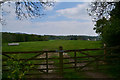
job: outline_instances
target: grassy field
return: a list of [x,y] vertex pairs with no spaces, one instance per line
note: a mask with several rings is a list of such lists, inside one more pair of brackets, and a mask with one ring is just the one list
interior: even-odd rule
[[[49,41],[43,41],[27,42],[18,42],[21,44],[18,46],[8,46],[8,44],[7,43],[3,43],[2,50],[4,52],[12,52],[27,51],[34,51],[49,50],[58,50],[59,46],[63,46],[64,51],[65,50],[76,49],[84,49],[97,48],[101,48],[102,44],[101,45],[101,41],[92,41],[76,40],[53,40]],[[87,77],[85,75],[81,73],[77,73],[73,70],[71,69],[69,69],[64,71],[69,72],[71,73],[69,74],[65,74],[64,77],[67,78],[83,78]],[[9,55],[17,59],[24,58],[26,59],[36,55],[37,54],[32,53],[30,54],[17,54]],[[86,53],[88,53],[92,55],[97,55],[105,53],[102,51],[86,51]],[[109,74],[112,75],[110,74],[114,75],[115,72],[114,71],[114,69],[110,69],[113,70],[113,71],[107,70],[106,72],[106,69],[103,73]],[[86,56],[79,53],[77,53],[77,56]],[[73,53],[69,53],[69,54],[72,58],[74,55]],[[31,61],[34,63],[38,63],[39,62],[40,64],[40,61]],[[72,65],[63,65],[66,67],[70,67]],[[58,64],[59,63],[55,61],[57,60],[53,60],[54,62]],[[3,59],[8,57],[3,56]],[[89,58],[84,58],[85,60]],[[81,62],[81,59],[78,59],[78,61],[80,60]],[[93,66],[94,68],[94,63]],[[57,66],[59,65],[54,65]],[[103,67],[105,67],[104,65]]]
[[[7,43],[4,43],[2,47],[2,51],[5,52],[10,52],[14,51],[12,52],[27,51],[36,51],[47,50],[45,49],[50,50],[58,50],[59,46],[63,46],[64,51],[65,50],[76,49],[84,49],[97,48],[101,48],[101,42],[99,41],[91,41],[75,40],[57,40],[53,41],[53,40],[51,41],[43,41],[27,42],[18,42],[21,44],[18,46],[8,46]],[[69,74],[64,75],[65,78],[78,78],[85,77],[85,76],[81,74],[79,76],[78,74],[80,73],[77,73],[73,70],[71,69],[69,69],[64,71],[69,72],[71,73]],[[11,56],[18,59],[19,58],[26,58],[24,59],[29,58],[33,56],[37,54],[32,53],[30,54],[21,54],[9,55]],[[92,51],[87,51],[88,53],[95,54],[102,54],[104,53],[100,51],[96,51],[90,52]],[[77,56],[85,56],[81,54],[81,55],[78,53],[77,52]],[[71,57],[72,56],[75,54],[69,53]],[[71,66],[69,65],[63,65],[69,67]],[[52,60],[55,61],[57,60]],[[32,61],[35,62],[37,61]],[[72,77],[71,75],[72,72]],[[3,58],[5,58],[4,56]],[[39,62],[40,64],[40,61]],[[81,75],[83,76],[80,76]]]
[[8,46],[7,43],[4,43],[2,47],[2,51],[4,52],[17,51],[34,51],[47,50],[45,49],[50,50],[57,50],[59,46],[64,46],[62,47],[66,50],[73,49],[78,49],[93,48],[100,48],[101,46],[101,42],[99,41],[91,41],[77,40],[54,40],[56,41],[52,40],[50,41],[42,41],[28,42],[18,42],[21,44],[18,46]]
[[[18,42],[21,44],[18,46],[8,46],[8,43],[4,43],[2,47],[2,51],[5,52],[15,52],[19,51],[17,52],[22,51],[34,51],[49,50],[58,50],[59,46],[63,46],[64,51],[65,50],[76,49],[83,49],[96,48],[100,48],[101,46],[101,42],[99,41],[92,41],[78,40],[53,40],[49,41],[42,41],[28,42]],[[29,58],[37,54],[32,53],[34,54],[30,53],[32,54],[22,54],[14,55],[16,59],[17,58]],[[93,54],[94,52],[94,54],[97,53],[95,51],[91,53]],[[92,52],[90,51],[89,51],[90,53]],[[72,57],[72,54],[71,55]]]

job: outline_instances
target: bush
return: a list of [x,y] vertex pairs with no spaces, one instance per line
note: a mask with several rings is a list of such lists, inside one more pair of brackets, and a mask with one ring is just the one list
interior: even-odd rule
[[30,68],[31,68],[35,65],[28,66],[25,64],[31,64],[30,60],[29,62],[21,61],[20,60],[14,61],[13,59],[9,59],[5,62],[7,65],[6,69],[9,69],[9,72],[3,72],[3,78],[8,78],[16,80],[17,79],[21,79],[25,77],[25,74],[29,72]]

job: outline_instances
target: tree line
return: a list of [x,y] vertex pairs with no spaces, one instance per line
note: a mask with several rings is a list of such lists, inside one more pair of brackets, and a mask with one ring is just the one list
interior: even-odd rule
[[2,32],[2,41],[3,43],[8,42],[21,42],[34,41],[42,41],[45,40],[43,41],[47,40],[46,36],[37,35],[33,34],[29,34],[19,33],[14,33]]
[[88,40],[88,39],[93,41],[98,40],[99,40],[99,37],[97,36],[79,36],[75,35],[63,36],[49,35],[40,35],[32,34],[18,33],[3,32],[2,33],[2,41],[3,43],[14,42],[21,42],[36,41],[41,41],[56,40]]

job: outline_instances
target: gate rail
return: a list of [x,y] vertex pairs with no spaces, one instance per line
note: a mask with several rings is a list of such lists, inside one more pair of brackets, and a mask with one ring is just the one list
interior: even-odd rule
[[[36,54],[36,55],[28,59],[18,59],[23,61],[38,60],[45,60],[46,62],[47,63],[42,63],[30,64],[26,64],[26,66],[35,65],[44,65],[47,67],[44,69],[37,69],[33,68],[35,69],[31,69],[29,70],[43,71],[44,73],[49,74],[56,74],[54,73],[49,73],[49,70],[57,70],[55,69],[59,70],[59,74],[63,75],[64,72],[65,74],[64,69],[75,69],[76,71],[80,70],[78,71],[82,71],[82,69],[86,67],[92,63],[96,62],[96,69],[98,69],[99,61],[105,61],[105,56],[110,55],[105,52],[108,50],[119,48],[120,47],[115,47],[105,48],[107,47],[103,48],[89,49],[85,49],[69,50],[63,50],[63,47],[61,46],[60,45],[59,50],[42,51],[35,51],[19,52],[2,52],[2,56],[3,55],[9,58],[15,60],[13,61],[17,61],[18,60],[8,55],[9,54],[27,54],[32,53]],[[83,52],[84,51],[97,51],[99,50],[103,50],[104,52],[104,54],[102,55],[91,55],[87,53]],[[59,67],[55,68],[49,68],[49,65],[54,65],[54,63],[49,63],[49,60],[56,60],[54,59],[59,60]],[[50,58],[48,57],[48,53],[58,53],[59,55],[59,57],[57,58]],[[74,53],[74,57],[64,57],[64,54],[62,53],[70,53],[68,52],[72,52]],[[83,60],[79,61],[76,59],[80,59],[82,58],[92,58],[95,60],[89,60],[91,61],[87,60]],[[44,58],[35,58],[43,54],[45,53],[47,55],[45,55],[46,57]],[[75,60],[71,62],[63,62],[65,61],[62,61],[66,59],[71,59]],[[74,66],[70,67],[72,66],[68,67],[64,67],[65,64],[74,64]],[[85,56],[81,56],[77,57],[77,53],[79,52],[84,55],[87,55]],[[78,66],[76,65],[80,63],[87,63],[83,66]],[[43,73],[38,73],[36,74],[25,74],[28,75],[38,75]],[[5,71],[9,71],[8,69],[6,70],[7,69],[3,69],[3,73]],[[2,65],[4,67],[8,65]],[[4,60],[3,58],[3,61],[6,61],[6,59]],[[102,58],[104,57],[104,59],[100,59]],[[45,72],[44,71],[45,69]]]

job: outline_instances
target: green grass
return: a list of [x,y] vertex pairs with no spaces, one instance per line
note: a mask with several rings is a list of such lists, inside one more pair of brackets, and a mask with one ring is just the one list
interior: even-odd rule
[[[47,50],[45,49],[50,50],[58,50],[59,48],[59,46],[63,46],[64,51],[65,50],[74,49],[83,49],[87,48],[85,49],[90,48],[100,48],[101,44],[100,43],[102,42],[98,41],[91,41],[75,40],[55,40],[51,41],[43,41],[27,42],[18,42],[21,44],[18,46],[8,46],[7,43],[4,43],[2,47],[2,51],[5,52],[15,52],[19,51],[17,52],[22,51],[34,51]],[[32,53],[30,54],[18,54],[17,55],[15,54],[11,56],[18,59],[22,58],[26,59],[36,55],[36,53]],[[89,52],[91,51],[88,52],[93,55],[94,54],[100,52],[100,54],[104,52],[96,51]],[[77,56],[85,56],[79,53],[77,53]],[[72,53],[68,53],[71,55],[69,56],[74,56],[74,54]],[[7,58],[5,57],[3,56],[3,58]]]
[[[49,50],[58,50],[59,48],[59,46],[63,46],[64,51],[65,50],[74,49],[80,49],[95,48],[100,48],[101,46],[100,41],[91,41],[77,40],[56,40],[52,41],[42,41],[28,42],[18,42],[21,44],[18,46],[8,46],[7,43],[4,43],[2,46],[2,51],[5,52],[13,52],[28,51],[34,51]],[[11,55],[14,57],[15,56],[15,58],[29,58],[37,54],[33,53],[30,53],[32,54],[18,54],[16,55],[17,54]],[[99,52],[94,52],[96,51],[92,52],[92,54],[98,53]],[[69,53],[71,54],[72,57],[73,55],[73,53]],[[3,58],[5,58],[4,55]],[[81,57],[81,54],[80,55]]]
[[70,49],[78,49],[93,48],[100,48],[101,44],[100,43],[102,42],[98,41],[91,41],[77,40],[56,40],[54,41],[42,41],[28,42],[20,42],[20,45],[18,46],[8,46],[7,43],[4,43],[2,47],[2,51],[4,52],[17,51],[34,51],[47,50],[45,49],[50,50],[55,50],[59,48],[59,46],[63,46],[63,49],[67,50]]
[[[18,42],[21,44],[18,46],[8,46],[7,43],[4,43],[2,47],[2,51],[5,52],[15,52],[19,51],[17,52],[22,51],[34,51],[49,50],[58,50],[59,48],[59,46],[63,46],[64,51],[65,50],[76,49],[85,49],[96,48],[100,48],[101,46],[101,42],[99,41],[91,41],[75,40],[54,40],[52,41],[43,41],[27,42]],[[66,72],[70,72],[70,74],[65,74],[64,77],[67,78],[81,78],[85,77],[83,74],[77,73],[73,70],[72,69],[68,69],[64,71]],[[30,54],[19,54],[11,55],[15,58],[25,58],[23,59],[29,58],[37,54],[32,53]],[[88,53],[92,55],[98,54],[102,54],[104,52],[98,51],[88,51],[85,53]],[[55,66],[59,66],[58,65],[59,60],[52,60],[55,62]],[[86,56],[79,53],[77,53],[77,56]],[[70,57],[71,56],[75,55],[73,53],[69,53]],[[72,65],[64,65],[64,67],[69,67]],[[31,62],[35,62],[37,61],[33,61]],[[41,63],[41,62],[42,61],[38,62]],[[52,56],[55,57],[57,56]],[[67,62],[69,61],[64,61]],[[3,58],[5,58],[4,56]]]

